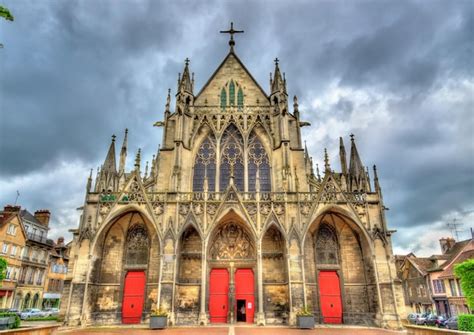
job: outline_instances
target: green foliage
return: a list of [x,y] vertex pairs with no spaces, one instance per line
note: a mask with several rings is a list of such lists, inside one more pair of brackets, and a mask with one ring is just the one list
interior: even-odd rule
[[462,263],[455,265],[454,270],[455,275],[460,279],[461,285],[462,290],[464,295],[471,310],[474,310],[474,259],[469,259]]
[[297,316],[313,316],[313,314],[311,310],[313,310],[309,307],[311,306],[307,306],[300,310],[297,314]]
[[7,262],[4,258],[0,257],[0,285],[1,287],[1,283],[5,278],[6,276]]
[[154,316],[167,317],[168,315],[168,311],[165,311],[167,310],[160,308],[156,308],[158,309],[152,309],[150,316]]
[[3,317],[14,317],[15,319],[14,323],[10,326],[10,329],[19,328],[21,320],[20,319],[18,315],[14,313],[10,313],[6,312],[8,313],[0,313],[0,318]]
[[2,17],[6,20],[10,21],[14,21],[14,17],[13,17],[8,9],[0,5],[0,17]]
[[58,321],[58,316],[47,316],[45,317],[34,317],[26,319],[28,321],[49,321],[53,320],[54,321]]
[[459,315],[458,318],[458,329],[461,331],[465,331],[474,332],[474,315],[472,314],[465,314],[463,315]]

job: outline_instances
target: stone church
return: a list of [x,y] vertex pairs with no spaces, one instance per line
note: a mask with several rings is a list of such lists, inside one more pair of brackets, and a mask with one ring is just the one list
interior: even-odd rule
[[361,324],[397,328],[404,308],[401,284],[396,278],[390,230],[387,226],[381,189],[375,167],[371,178],[359,155],[354,138],[350,137],[350,152],[347,157],[344,141],[340,139],[340,172],[334,171],[328,156],[324,150],[324,169],[314,171],[312,159],[302,142],[301,128],[310,124],[302,120],[296,96],[289,101],[286,80],[277,59],[267,91],[256,81],[235,52],[233,33],[239,32],[230,27],[230,51],[204,86],[198,91],[187,59],[178,81],[173,107],[169,90],[162,120],[154,125],[163,127],[163,138],[150,167],[143,168],[140,150],[136,155],[133,171],[126,171],[127,147],[127,129],[117,157],[114,135],[105,159],[95,178],[89,177],[79,227],[74,231],[68,276],[65,283],[61,313],[68,325],[147,322],[151,310],[159,307],[169,312],[169,323],[173,325],[246,322],[260,325],[295,324],[298,312],[309,309],[319,323]]

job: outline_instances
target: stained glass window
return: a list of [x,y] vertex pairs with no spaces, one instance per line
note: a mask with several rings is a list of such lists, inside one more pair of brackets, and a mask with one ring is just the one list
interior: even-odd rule
[[240,110],[241,109],[243,108],[243,102],[244,98],[242,89],[240,88],[239,87],[237,98],[237,104]]
[[244,179],[243,144],[242,136],[236,126],[232,124],[225,131],[221,140],[220,179],[220,190],[223,191],[227,188],[233,170],[234,182],[238,190],[244,191]]
[[316,243],[316,260],[318,264],[339,264],[338,255],[338,246],[335,234],[333,230],[326,224],[322,224],[318,231]]
[[208,136],[203,142],[200,147],[197,153],[195,160],[194,168],[193,185],[193,191],[202,192],[204,189],[204,180],[207,175],[208,191],[213,192],[215,191],[216,160],[215,140],[213,136]]
[[225,88],[222,88],[220,98],[221,104],[221,108],[224,109],[226,107],[227,103],[227,97]]
[[270,168],[268,156],[261,142],[254,132],[252,132],[249,139],[248,156],[248,183],[249,181],[248,190],[252,192],[256,191],[256,186],[257,172],[259,177],[260,191],[263,192],[271,192],[271,185]]
[[229,86],[229,105],[233,106],[234,104],[235,106],[235,85],[233,81],[231,79]]
[[126,265],[144,265],[148,264],[148,251],[149,247],[147,230],[144,225],[139,224],[132,227],[127,234]]

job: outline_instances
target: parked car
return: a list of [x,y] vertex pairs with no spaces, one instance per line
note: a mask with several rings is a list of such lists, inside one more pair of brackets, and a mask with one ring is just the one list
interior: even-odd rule
[[19,316],[21,315],[21,311],[18,309],[12,308],[7,311],[10,313],[14,313]]
[[416,324],[416,321],[421,314],[417,313],[410,313],[409,315],[408,313],[407,320],[412,324]]
[[44,308],[42,312],[44,317],[54,316],[58,316],[59,314],[59,309],[57,308]]
[[40,309],[34,308],[29,308],[24,310],[23,310],[20,315],[20,318],[23,320],[36,317],[42,317],[43,315],[42,311]]
[[445,328],[450,329],[458,330],[458,317],[456,316],[454,316],[445,321]]
[[428,312],[429,313],[424,313],[420,315],[419,316],[416,320],[415,324],[418,325],[423,325],[427,324],[425,323],[427,318],[432,314]]
[[444,326],[443,323],[445,321],[445,317],[432,314],[425,320],[425,325],[431,326],[442,327]]

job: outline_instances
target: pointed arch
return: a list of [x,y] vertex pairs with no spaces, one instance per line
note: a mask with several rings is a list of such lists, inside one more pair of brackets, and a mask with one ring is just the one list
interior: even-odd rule
[[239,87],[237,97],[237,105],[239,109],[242,109],[244,104],[244,98],[243,91],[241,87]]
[[334,265],[339,264],[339,254],[338,249],[339,249],[336,232],[334,230],[328,223],[324,222],[320,226],[318,230],[315,242],[316,256],[316,260],[317,264],[329,264]]
[[220,97],[220,103],[221,109],[225,109],[227,105],[227,94],[224,86],[221,90]]
[[227,127],[222,136],[220,143],[220,165],[219,169],[220,173],[220,192],[225,191],[232,175],[234,178],[234,183],[239,191],[244,191],[244,154],[243,139],[242,135],[236,126],[232,123]]
[[216,159],[216,142],[215,138],[211,132],[203,141],[199,147],[196,154],[194,162],[193,177],[193,191],[198,192],[204,191],[207,182],[207,190],[213,192],[215,189],[216,167],[217,160]]
[[235,104],[235,85],[233,80],[231,80],[229,84],[229,104],[230,106],[234,106]]
[[146,267],[148,263],[150,244],[149,234],[145,224],[141,223],[136,223],[129,227],[126,240],[125,261],[125,265],[134,267],[138,266],[142,266]]

